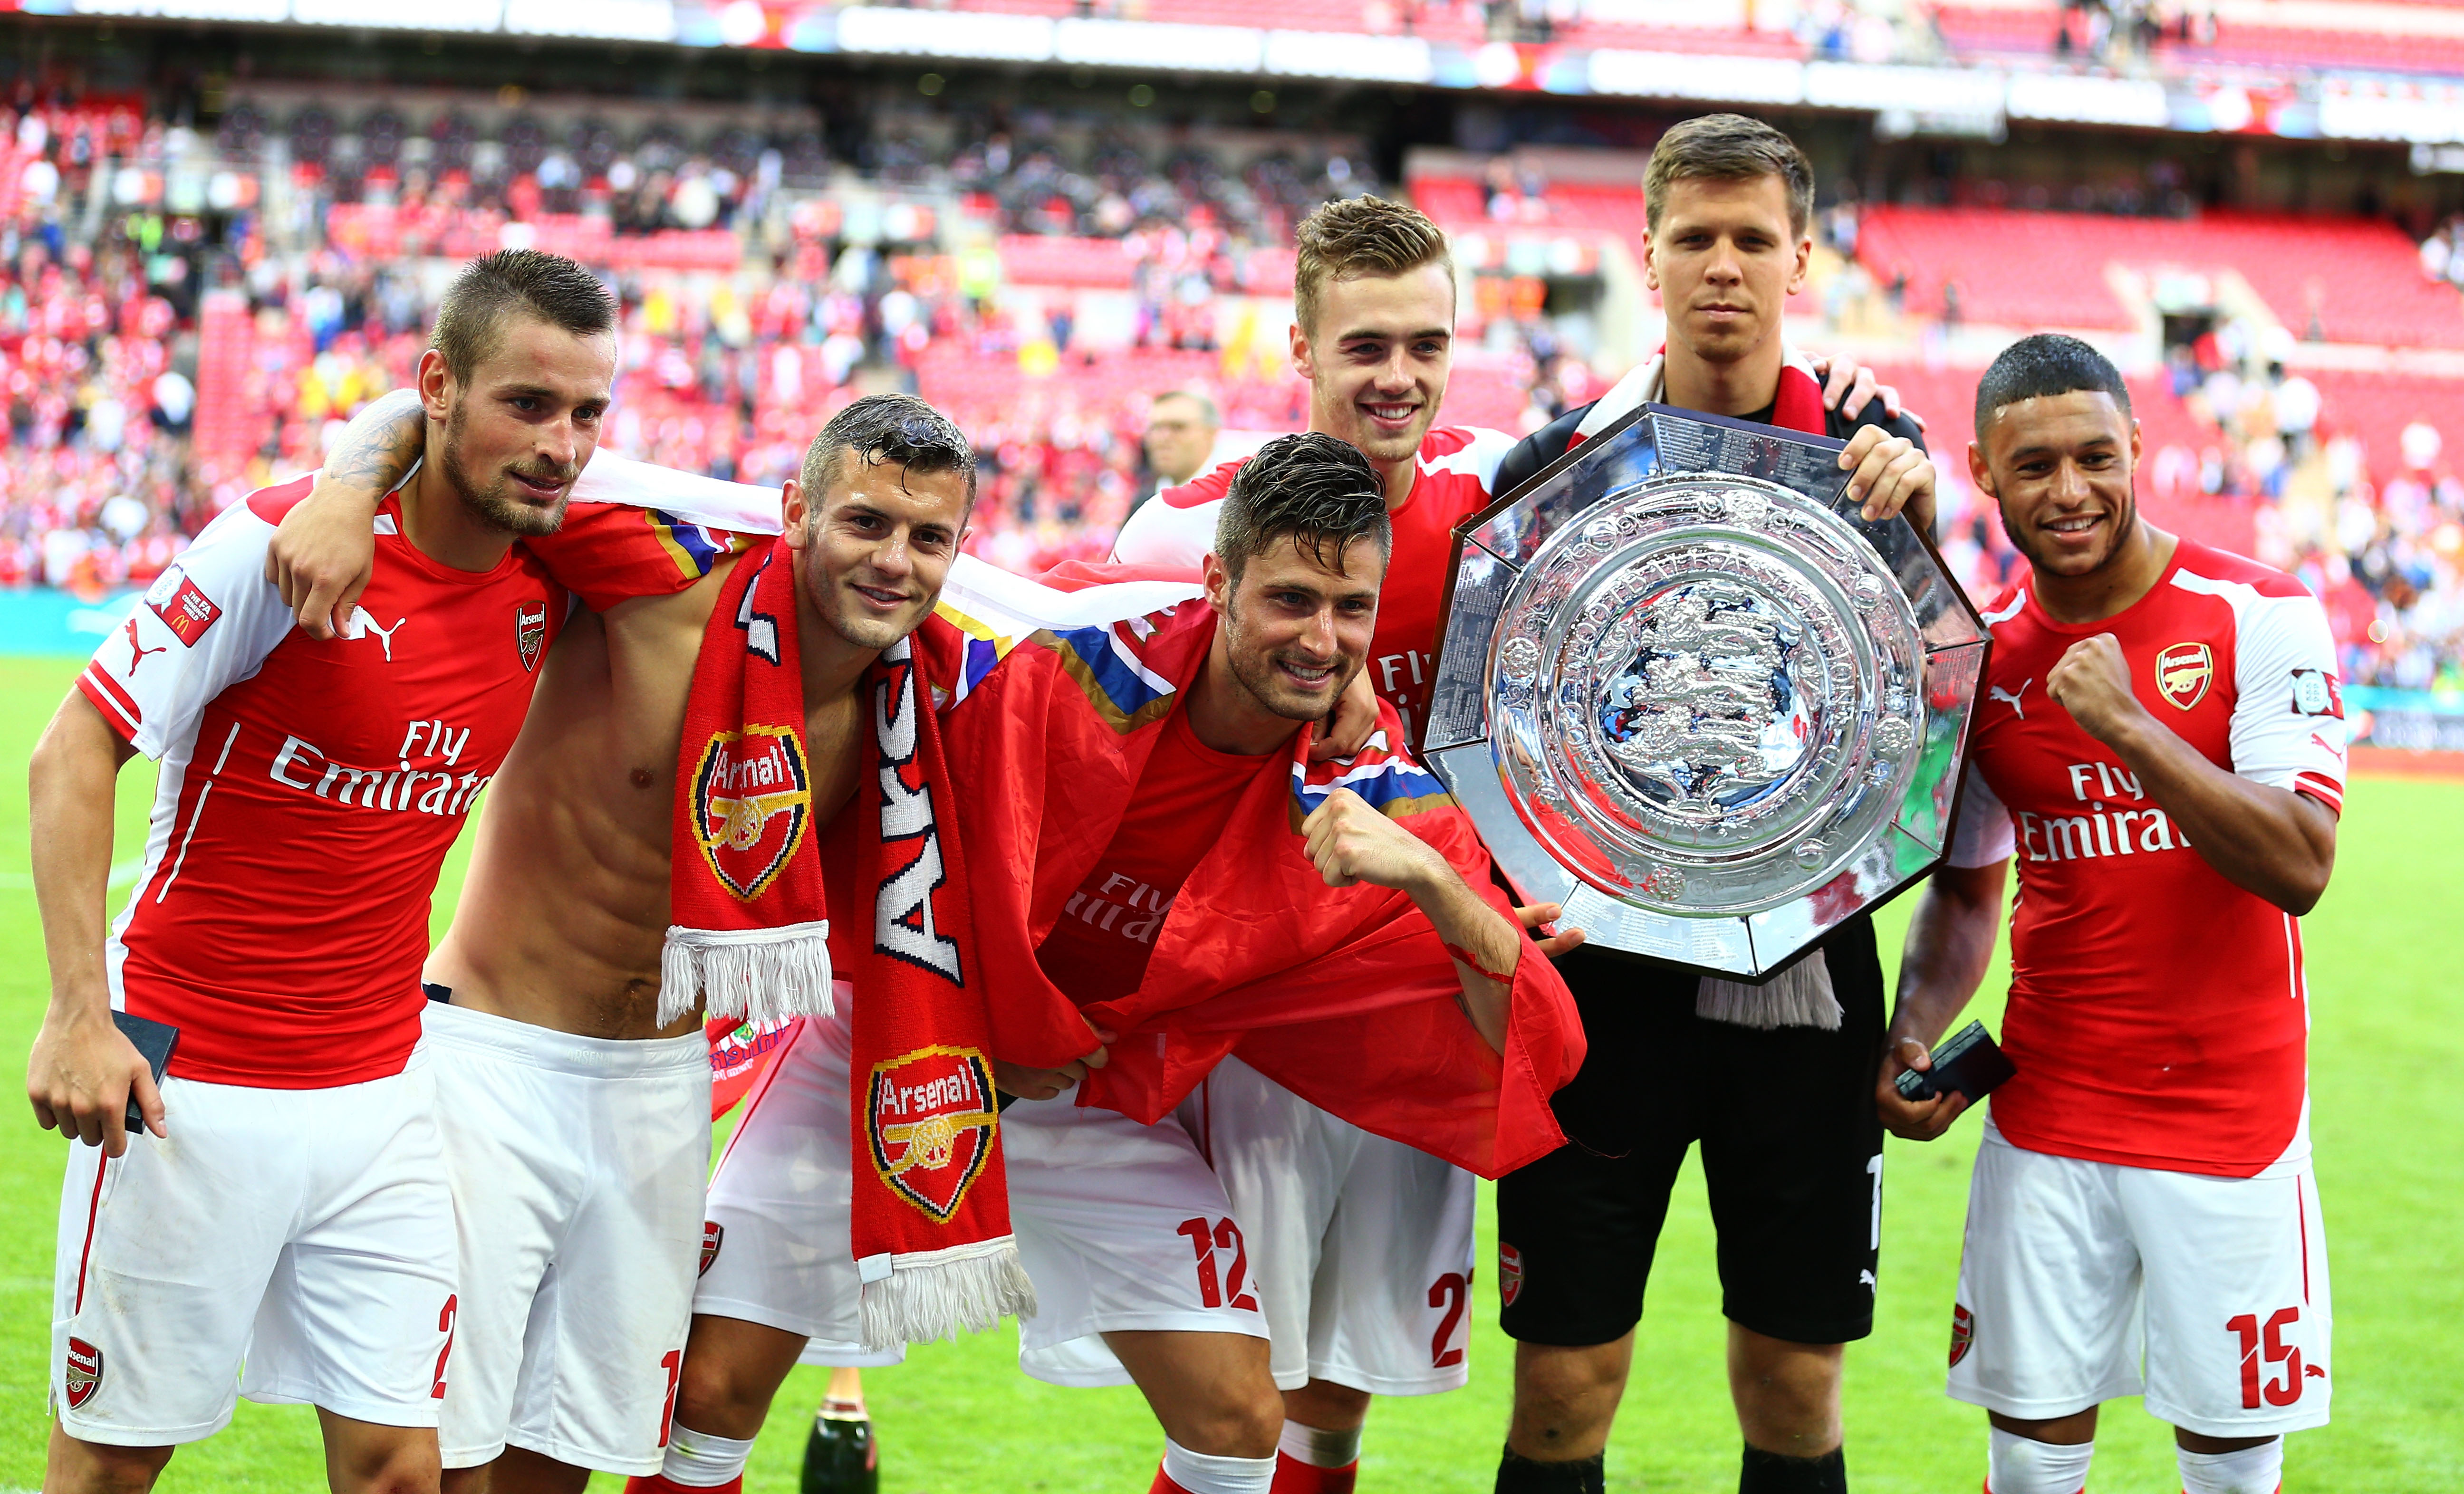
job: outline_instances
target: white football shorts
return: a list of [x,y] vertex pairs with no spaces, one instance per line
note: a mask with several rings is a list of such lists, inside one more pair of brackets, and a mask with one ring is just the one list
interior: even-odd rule
[[[1140,1311],[1156,1312],[1196,1285],[1202,1319],[1193,1324],[1105,1321],[1097,1328],[1178,1327],[1256,1333],[1246,1312],[1209,1305],[1205,1273],[1212,1266],[1218,1285],[1236,1269],[1259,1304],[1277,1384],[1287,1391],[1318,1378],[1382,1395],[1431,1395],[1465,1383],[1475,1192],[1471,1175],[1408,1146],[1374,1135],[1309,1104],[1235,1058],[1221,1063],[1170,1118],[1133,1141],[1137,1161],[1173,1179],[1167,1186],[1124,1189],[1127,1208],[1153,1207],[1142,1215],[1090,1208],[1073,1219],[1090,1242],[1060,1261],[1049,1251],[1027,1255],[1042,1308],[1023,1361],[1030,1373],[1063,1384],[1123,1384],[1129,1377],[1100,1340],[1082,1329],[1064,1340],[1062,1303],[1074,1287],[1046,1290],[1047,1278],[1095,1271],[1107,1279],[1103,1289],[1123,1303],[1141,1304],[1138,1286],[1116,1278],[1133,1269],[1151,1274]],[[1054,1206],[1019,1203],[1023,1127],[1013,1127],[1010,1176],[1023,1251],[1036,1229],[1024,1221],[1030,1213],[1049,1218]],[[1132,1159],[1103,1160],[1102,1126],[1072,1140],[1107,1175],[1126,1168]],[[1189,1168],[1190,1148],[1222,1193],[1222,1204]],[[1204,1252],[1193,1222],[1220,1210]]]
[[1476,1187],[1472,1174],[1397,1141],[1373,1134],[1306,1101],[1237,1059],[1226,1059],[1178,1110],[1222,1183],[1236,1217],[1246,1226],[1268,1324],[1276,1383],[1288,1391],[1316,1378],[1388,1396],[1453,1391],[1466,1383]]
[[1989,1121],[1973,1170],[1951,1345],[1947,1393],[1954,1398],[2027,1420],[2059,1417],[2119,1396],[2144,1394],[2149,1414],[2190,1432],[2220,1438],[2265,1437],[2323,1425],[2329,1418],[2332,1310],[2321,1210],[2306,1149],[2256,1177],[2232,1178],[2101,1163],[2027,1151],[2009,1143]]
[[1269,1336],[1252,1255],[1223,1186],[1177,1114],[1149,1127],[1107,1109],[1079,1106],[1069,1090],[1048,1101],[1016,1101],[1001,1117],[1013,1226],[1038,1302],[1037,1315],[1021,1323],[1022,1367],[1033,1377],[1064,1386],[1129,1384],[1128,1374],[1096,1335],[1109,1331],[1178,1330]]
[[748,1321],[807,1337],[803,1362],[865,1369],[902,1363],[904,1350],[869,1351],[862,1346],[861,1280],[850,1250],[852,1163],[850,1066],[853,986],[842,980],[832,987],[836,1016],[803,1019],[754,1088],[710,1184],[701,1235],[699,1281],[692,1302],[692,1313]]
[[314,1404],[345,1417],[389,1426],[434,1427],[451,1363],[457,1307],[453,1210],[433,1114],[430,1059],[424,1044],[398,1075],[330,1088],[289,1089],[216,1085],[171,1076],[163,1087],[169,1139],[134,1135],[123,1157],[108,1160],[99,1147],[72,1146],[58,1219],[50,1393],[63,1431],[85,1441],[121,1446],[169,1446],[206,1439],[229,1423],[239,1393],[260,1402]]
[[446,1160],[457,1214],[461,1291],[456,1349],[438,1424],[445,1467],[487,1464],[510,1443],[561,1462],[618,1474],[649,1475],[660,1468],[690,1318],[710,1144],[710,1049],[701,1029],[665,1040],[618,1041],[579,1037],[431,1000],[425,1024]]

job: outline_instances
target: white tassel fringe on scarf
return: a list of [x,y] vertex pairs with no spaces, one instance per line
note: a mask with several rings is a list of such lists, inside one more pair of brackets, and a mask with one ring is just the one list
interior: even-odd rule
[[833,1016],[831,963],[826,943],[827,920],[815,920],[768,929],[721,932],[670,926],[664,943],[658,1022],[664,1027],[693,1011],[696,995],[701,996],[710,1017],[740,1019],[761,1026],[798,1016]]
[[1014,1237],[1006,1236],[937,1251],[859,1258],[864,1345],[869,1350],[881,1350],[990,1329],[1005,1315],[1030,1319],[1037,1313],[1036,1294],[1020,1260]]

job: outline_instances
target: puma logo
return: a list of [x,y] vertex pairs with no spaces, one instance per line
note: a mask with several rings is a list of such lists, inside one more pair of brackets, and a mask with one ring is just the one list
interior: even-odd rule
[[1869,1288],[1877,1288],[1878,1285],[1875,1273],[1870,1269],[1860,1269],[1859,1276],[1859,1283]]
[[2021,697],[2028,686],[2034,682],[2032,677],[2022,683],[2016,692],[2007,691],[1995,686],[1989,686],[1989,696],[1991,700],[2008,703],[2018,717],[2024,720],[2024,708]]
[[143,659],[150,653],[167,651],[167,646],[160,646],[149,648],[143,646],[139,637],[136,618],[132,616],[126,621],[124,627],[132,651],[132,657],[124,673],[126,677],[132,677]]
[[407,617],[401,618],[390,627],[380,626],[373,616],[363,607],[355,607],[345,629],[345,639],[355,641],[374,632],[380,639],[385,660],[391,662],[390,644],[391,636],[407,621]]

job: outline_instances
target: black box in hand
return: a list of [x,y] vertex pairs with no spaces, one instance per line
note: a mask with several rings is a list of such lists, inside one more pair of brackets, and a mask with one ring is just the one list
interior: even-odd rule
[[1981,1022],[1972,1021],[1931,1053],[1931,1066],[1927,1071],[1903,1070],[1894,1082],[1900,1093],[1908,1100],[1924,1100],[1953,1092],[1965,1095],[1972,1106],[2015,1074],[2015,1067],[1990,1036]]
[[[159,1092],[179,1036],[178,1027],[115,1010],[112,1014],[115,1025],[147,1061]],[[128,1103],[125,1122],[128,1132],[132,1135],[144,1131],[144,1120],[142,1110],[132,1088]]]

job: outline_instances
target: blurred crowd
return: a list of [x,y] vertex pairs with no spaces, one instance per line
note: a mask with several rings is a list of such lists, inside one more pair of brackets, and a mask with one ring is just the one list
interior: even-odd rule
[[[605,271],[623,306],[619,397],[606,438],[611,450],[764,485],[792,472],[817,422],[863,391],[912,387],[941,404],[979,439],[984,473],[973,548],[1020,571],[1101,553],[1134,502],[1187,474],[1189,434],[1291,429],[1307,416],[1303,392],[1286,365],[1280,314],[1244,298],[1288,287],[1290,226],[1320,200],[1382,185],[1339,143],[1235,157],[1187,143],[1157,158],[1101,134],[1067,148],[1032,126],[987,114],[938,145],[887,125],[855,153],[877,187],[931,185],[969,231],[942,234],[924,207],[850,231],[851,198],[812,189],[828,171],[820,135],[521,127],[519,114],[482,132],[450,109],[413,127],[381,102],[345,124],[313,104],[276,121],[243,106],[225,113],[209,139],[222,160],[263,158],[277,140],[322,231],[287,242],[252,189],[215,188],[224,209],[182,212],[156,184],[122,192],[116,163],[174,160],[208,140],[114,99],[59,104],[20,96],[0,114],[0,585],[51,584],[91,594],[149,580],[212,515],[254,485],[310,468],[357,407],[411,379],[441,276],[414,252],[466,231],[495,243],[579,213],[631,242],[731,231],[724,263],[610,253]],[[2160,502],[2243,504],[2260,559],[2294,571],[2327,600],[2353,682],[2464,692],[2464,464],[2432,419],[2372,450],[2309,379],[2287,369],[2289,334],[2223,319],[2170,347],[2142,489]],[[1467,313],[1493,334],[1460,355],[1449,418],[1529,428],[1599,393],[1607,381],[1559,341],[1539,278],[1481,280]],[[1894,293],[1859,262],[1854,201],[1822,214],[1824,336],[1857,335]],[[1129,268],[1089,294],[1003,286],[1003,259],[1045,242],[1116,240]],[[1951,472],[1944,503],[1946,554],[1977,589],[1991,592],[2016,561],[1996,522]],[[1516,222],[1547,185],[1504,163],[1482,185],[1489,215]],[[2444,225],[2423,244],[2423,273],[2464,285],[2464,225]]]
[[2286,366],[2295,342],[2288,329],[2223,318],[2213,327],[2169,350],[2167,392],[2179,399],[2197,440],[2164,438],[2145,459],[2141,491],[2159,499],[2227,497],[2250,500],[2256,559],[2297,575],[2325,602],[2348,683],[2464,694],[2464,482],[2437,427],[2416,416],[2395,428],[2392,450],[2373,450],[2357,427],[2366,412],[2333,407],[2311,378]]

